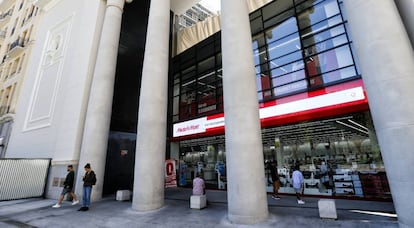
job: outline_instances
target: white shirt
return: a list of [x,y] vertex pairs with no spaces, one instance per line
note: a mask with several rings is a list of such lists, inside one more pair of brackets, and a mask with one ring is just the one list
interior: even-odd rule
[[302,186],[304,179],[302,174],[299,170],[295,170],[292,175],[293,184],[293,188],[298,189],[302,188]]

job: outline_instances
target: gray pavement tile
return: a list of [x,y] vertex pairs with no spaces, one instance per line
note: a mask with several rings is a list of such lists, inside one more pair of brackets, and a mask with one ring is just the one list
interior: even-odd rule
[[68,227],[120,227],[158,227],[162,228],[189,227],[205,228],[214,227],[222,228],[247,227],[340,227],[360,227],[364,228],[383,227],[399,227],[396,218],[354,212],[350,209],[390,212],[394,211],[392,203],[388,202],[342,201],[337,201],[338,220],[328,220],[319,218],[317,203],[318,198],[305,198],[307,204],[298,206],[294,196],[282,196],[281,200],[273,200],[268,196],[269,208],[269,218],[263,223],[252,225],[246,225],[232,224],[227,218],[226,193],[221,191],[208,191],[208,207],[202,210],[194,210],[189,208],[189,198],[191,191],[184,189],[166,190],[165,206],[160,209],[149,212],[137,212],[132,210],[130,201],[123,202],[115,201],[113,197],[92,203],[90,210],[86,212],[76,211],[80,206],[72,206],[70,202],[64,202],[62,208],[56,209],[51,207],[57,200],[43,199],[34,199],[15,201],[15,205],[11,202],[0,202],[0,228],[19,227],[37,227],[41,228]]

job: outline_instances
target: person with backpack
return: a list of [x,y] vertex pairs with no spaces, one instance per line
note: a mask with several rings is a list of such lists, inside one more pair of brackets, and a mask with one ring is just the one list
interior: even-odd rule
[[83,179],[84,185],[83,183],[83,188],[82,207],[77,211],[85,211],[89,210],[91,197],[92,187],[92,186],[96,184],[96,176],[89,163],[87,163],[84,168],[85,168],[85,176],[84,174]]

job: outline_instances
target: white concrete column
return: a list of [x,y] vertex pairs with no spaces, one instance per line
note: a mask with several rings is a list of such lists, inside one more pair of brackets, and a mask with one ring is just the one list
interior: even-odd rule
[[90,163],[97,176],[97,182],[92,191],[92,200],[96,200],[101,199],[102,195],[107,151],[108,137],[110,125],[112,106],[116,66],[120,33],[121,29],[122,15],[125,0],[107,0],[107,4],[98,52],[90,93],[85,123],[85,127],[82,142],[76,186],[77,194],[81,194],[83,183],[82,178],[84,171],[83,167],[86,163]]
[[395,0],[395,2],[398,8],[402,19],[406,29],[409,37],[411,41],[411,45],[414,46],[414,0]]
[[379,1],[375,0],[346,0],[344,4],[361,69],[363,80],[366,88],[372,116],[388,178],[394,203],[398,216],[400,227],[414,227],[414,216],[412,216],[414,205],[411,200],[414,187],[414,155],[413,151],[414,145],[414,104],[413,100],[414,94],[414,54],[408,37],[394,2],[390,0]]
[[170,24],[170,0],[151,0],[148,24],[144,59],[141,84],[137,131],[137,139],[134,182],[134,188],[132,208],[138,211],[147,211],[157,209],[163,206],[164,202],[164,168],[166,148],[167,113],[168,91],[169,40]]
[[258,104],[258,100],[253,57],[251,33],[248,10],[246,1],[234,0],[221,0],[222,15],[221,19],[222,27],[222,43],[223,79],[224,106],[225,120],[225,138],[227,158],[228,216],[231,222],[245,224],[250,224],[257,223],[266,219],[268,215],[267,199],[265,185],[264,164],[260,122]]

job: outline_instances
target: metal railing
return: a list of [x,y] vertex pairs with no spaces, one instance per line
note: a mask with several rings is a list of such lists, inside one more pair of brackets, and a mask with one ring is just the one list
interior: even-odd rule
[[40,197],[44,196],[45,188],[50,167],[50,159],[0,159],[0,201],[5,200],[23,199],[24,198]]

